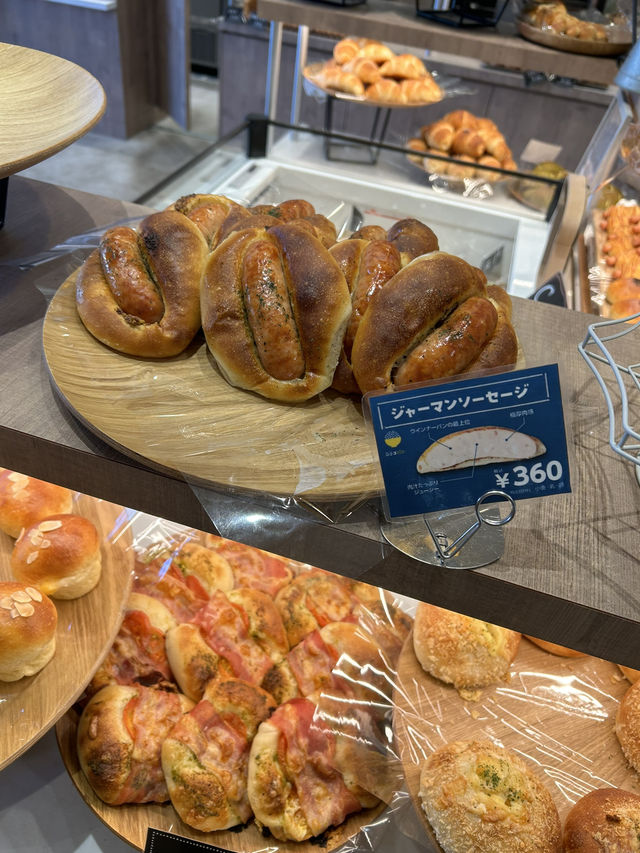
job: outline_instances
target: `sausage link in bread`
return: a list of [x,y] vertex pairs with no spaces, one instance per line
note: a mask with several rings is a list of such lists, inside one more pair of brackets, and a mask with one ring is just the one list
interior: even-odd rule
[[149,215],[143,220],[137,233],[131,229],[116,228],[106,231],[100,246],[87,259],[79,271],[76,282],[76,303],[79,316],[89,332],[103,343],[120,352],[145,357],[167,357],[176,355],[186,348],[200,328],[200,284],[208,250],[206,241],[198,227],[183,214],[171,210]]
[[497,312],[494,306],[489,300],[482,297],[470,297],[461,304],[444,323],[429,335],[422,343],[415,347],[396,372],[394,384],[399,385],[452,376],[462,371],[469,363],[477,358],[495,330],[497,322]]
[[[295,223],[287,223],[269,228],[249,228],[231,234],[209,257],[204,275],[202,293],[202,324],[209,349],[224,376],[232,385],[254,391],[268,398],[292,402],[309,399],[330,385],[339,358],[342,339],[350,313],[351,305],[347,284],[338,264],[318,239],[305,228]],[[260,302],[261,298],[269,302],[263,311]],[[261,337],[266,343],[266,349],[260,342]]]
[[425,338],[469,297],[486,295],[486,278],[483,273],[460,258],[438,251],[417,258],[405,267],[373,297],[357,331],[352,352],[352,365],[355,378],[363,393],[373,390],[391,389],[394,385],[396,369]]

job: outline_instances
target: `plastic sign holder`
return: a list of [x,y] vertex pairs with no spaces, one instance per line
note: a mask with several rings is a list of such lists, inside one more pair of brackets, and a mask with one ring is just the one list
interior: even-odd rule
[[507,372],[494,372],[413,386],[388,393],[371,392],[365,396],[365,411],[373,430],[384,483],[383,503],[386,520],[380,527],[385,540],[402,552],[428,564],[464,569],[478,568],[500,559],[504,550],[504,526],[514,518],[516,499],[550,496],[571,490],[563,410],[557,364]]

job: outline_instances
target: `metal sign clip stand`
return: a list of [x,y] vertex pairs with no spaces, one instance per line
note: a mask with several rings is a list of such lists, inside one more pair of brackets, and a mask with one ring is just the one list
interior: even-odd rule
[[[474,506],[475,520],[467,508],[431,513],[398,522],[386,522],[381,525],[381,530],[386,540],[400,551],[422,562],[454,569],[472,569],[482,567],[498,560],[504,551],[504,532],[498,529],[512,520],[515,514],[515,502],[511,496],[499,489],[486,492],[478,498]],[[510,508],[504,517],[494,502],[497,497],[507,502]],[[487,507],[482,506],[489,500],[493,502]]]

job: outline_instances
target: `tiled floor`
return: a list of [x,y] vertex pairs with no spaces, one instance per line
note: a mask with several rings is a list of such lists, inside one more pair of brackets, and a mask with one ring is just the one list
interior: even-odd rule
[[170,118],[166,118],[152,127],[126,140],[115,139],[95,132],[90,132],[54,156],[22,172],[20,175],[72,188],[133,202],[148,192],[157,184],[211,145],[216,140],[218,131],[218,84],[215,78],[200,74],[192,74],[190,91],[191,109],[191,128],[186,132]]

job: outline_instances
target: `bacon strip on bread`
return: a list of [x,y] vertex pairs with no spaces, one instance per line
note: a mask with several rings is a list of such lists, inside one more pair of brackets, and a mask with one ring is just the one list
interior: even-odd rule
[[333,733],[319,720],[314,719],[315,704],[307,699],[297,698],[281,705],[268,720],[262,723],[253,741],[249,758],[248,785],[249,800],[258,824],[269,829],[273,836],[280,840],[302,841],[320,834],[330,827],[341,824],[349,814],[361,810],[362,804],[347,787],[341,774],[335,766],[336,743]]
[[276,707],[273,697],[259,688],[237,679],[230,679],[209,685],[202,700],[172,728],[162,747],[162,765],[172,804],[185,823],[203,832],[220,830],[244,823],[253,815],[247,793],[247,769],[250,746],[260,723],[268,718]]
[[140,593],[132,593],[128,599],[122,623],[112,646],[90,683],[86,692],[89,697],[108,684],[132,684],[137,683],[149,686],[157,683],[171,682],[173,678],[166,652],[165,641],[165,634],[177,624],[174,617],[161,601]]
[[259,590],[274,598],[279,590],[288,585],[294,575],[290,566],[282,559],[265,551],[208,533],[205,540],[206,546],[225,559],[230,565],[234,575],[234,588],[249,588]]

